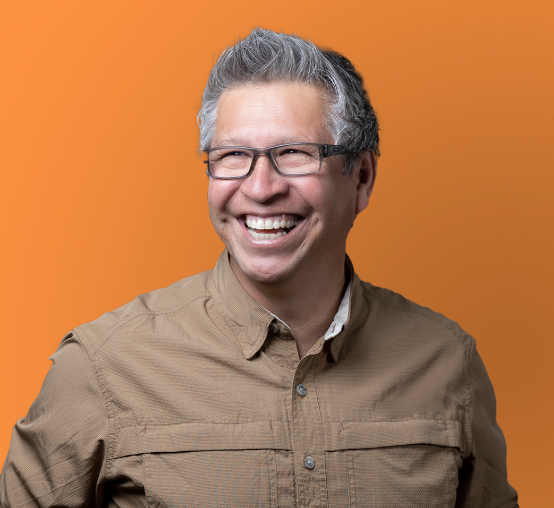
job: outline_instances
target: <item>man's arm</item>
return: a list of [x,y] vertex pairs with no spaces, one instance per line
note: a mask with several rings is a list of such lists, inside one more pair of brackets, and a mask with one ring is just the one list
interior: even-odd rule
[[26,417],[18,421],[13,431],[9,452],[0,477],[0,504],[3,508],[62,506],[96,506],[102,495],[103,483],[101,479],[104,460],[104,438],[107,419],[102,395],[96,376],[86,353],[78,342],[69,334],[52,357],[53,362],[38,396]]
[[518,497],[514,488],[510,486],[507,480],[506,455],[506,444],[501,430],[496,421],[496,401],[493,388],[483,363],[478,353],[474,349],[470,375],[470,405],[469,409],[470,431],[470,441],[472,445],[472,453],[467,456],[460,471],[458,493],[456,507],[487,508],[512,508],[518,506]]

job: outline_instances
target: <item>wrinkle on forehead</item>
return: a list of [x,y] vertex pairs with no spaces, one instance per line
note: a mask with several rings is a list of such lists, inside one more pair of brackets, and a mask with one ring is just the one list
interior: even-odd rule
[[215,135],[211,146],[232,146],[265,147],[288,143],[301,142],[332,143],[333,141],[326,124],[326,100],[324,92],[320,87],[298,82],[275,82],[277,83],[248,84],[226,90],[219,99]]

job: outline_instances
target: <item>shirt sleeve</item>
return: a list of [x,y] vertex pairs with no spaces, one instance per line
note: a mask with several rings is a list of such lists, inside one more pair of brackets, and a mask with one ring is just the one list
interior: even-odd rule
[[470,395],[469,420],[470,441],[472,445],[472,451],[464,460],[459,479],[457,508],[465,507],[478,508],[518,508],[518,498],[517,493],[507,480],[506,453],[506,443],[502,432],[496,421],[496,401],[494,391],[482,360],[474,349],[470,374]]
[[0,478],[0,504],[3,508],[63,506],[67,507],[102,506],[104,447],[107,421],[103,398],[98,381],[86,352],[72,334],[68,334],[58,349],[51,358],[53,362],[38,396],[32,405],[27,416],[17,422],[13,431],[10,447]]

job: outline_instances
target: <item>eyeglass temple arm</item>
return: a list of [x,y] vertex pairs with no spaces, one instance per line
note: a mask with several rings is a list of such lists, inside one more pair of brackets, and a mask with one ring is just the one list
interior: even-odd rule
[[322,157],[324,158],[335,155],[350,153],[355,153],[355,151],[350,150],[346,147],[337,145],[331,145],[325,144],[322,148]]

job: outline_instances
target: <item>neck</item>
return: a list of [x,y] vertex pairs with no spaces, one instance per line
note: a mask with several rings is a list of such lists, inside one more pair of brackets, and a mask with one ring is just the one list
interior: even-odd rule
[[345,286],[344,264],[345,258],[344,254],[335,261],[332,267],[326,266],[324,271],[312,269],[305,273],[297,273],[292,277],[277,283],[264,283],[249,279],[231,259],[231,265],[238,280],[248,293],[265,308],[285,322],[290,328],[295,338],[299,355],[301,359],[325,333],[333,320],[344,294]]

